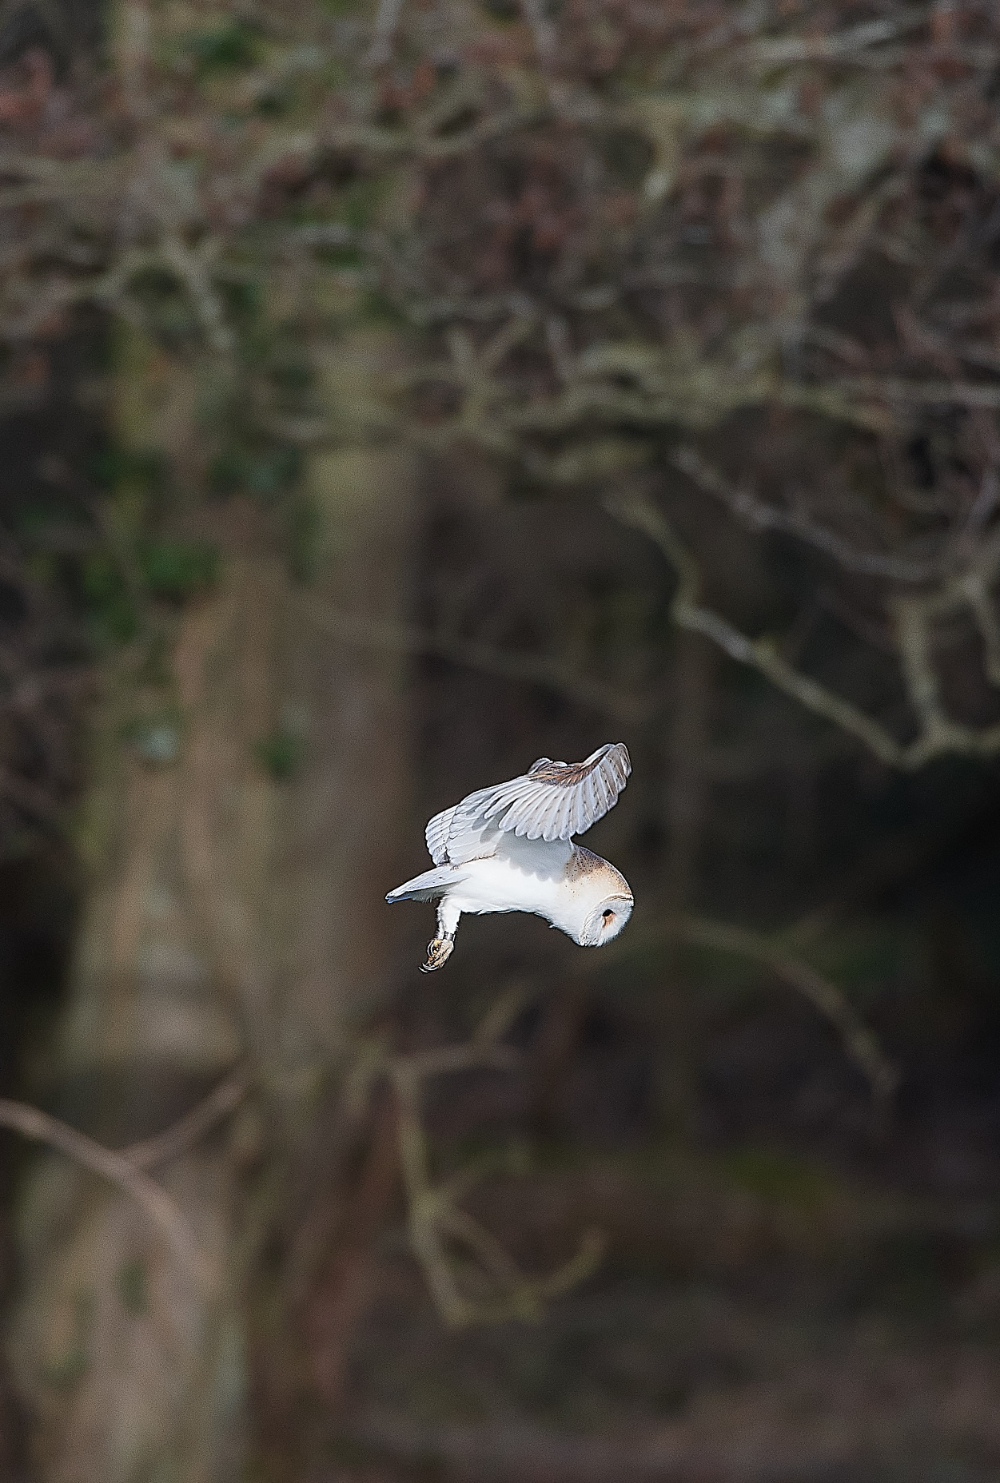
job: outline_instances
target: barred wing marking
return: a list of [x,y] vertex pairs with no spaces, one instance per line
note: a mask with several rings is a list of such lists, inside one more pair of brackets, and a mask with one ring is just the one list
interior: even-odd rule
[[484,810],[486,819],[494,819],[502,831],[548,842],[581,834],[601,818],[615,805],[631,771],[630,755],[623,743],[603,745],[582,763],[568,764],[546,758],[538,759],[525,777],[496,787],[495,797]]
[[448,845],[448,837],[455,814],[460,805],[454,805],[435,815],[428,823],[425,830],[425,839],[429,853],[435,865],[442,865],[449,862]]
[[434,817],[426,829],[427,843],[435,863],[459,863],[495,853],[503,833],[549,842],[568,839],[587,830],[615,805],[631,771],[631,763],[624,743],[603,745],[582,763],[568,764],[546,758],[538,759],[526,775],[471,794],[458,805]]

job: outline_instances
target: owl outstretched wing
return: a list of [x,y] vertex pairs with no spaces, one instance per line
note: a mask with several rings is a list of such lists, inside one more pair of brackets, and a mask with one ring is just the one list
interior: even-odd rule
[[628,751],[623,742],[602,746],[583,762],[571,764],[540,757],[524,776],[478,791],[431,819],[424,834],[434,864],[456,864],[494,853],[504,834],[513,834],[530,840],[565,841],[586,831],[615,805],[632,769]]

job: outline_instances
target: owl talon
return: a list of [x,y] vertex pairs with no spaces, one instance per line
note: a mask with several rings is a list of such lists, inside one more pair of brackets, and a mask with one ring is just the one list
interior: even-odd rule
[[427,946],[427,962],[420,966],[420,972],[429,973],[441,968],[452,953],[454,946],[454,940],[450,937],[435,937]]

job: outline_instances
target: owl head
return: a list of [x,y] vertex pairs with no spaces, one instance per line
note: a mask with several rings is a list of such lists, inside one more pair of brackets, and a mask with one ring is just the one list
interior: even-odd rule
[[572,934],[580,946],[596,947],[605,945],[618,935],[629,919],[633,908],[633,897],[629,891],[627,894],[614,894],[605,896],[588,910],[577,933]]

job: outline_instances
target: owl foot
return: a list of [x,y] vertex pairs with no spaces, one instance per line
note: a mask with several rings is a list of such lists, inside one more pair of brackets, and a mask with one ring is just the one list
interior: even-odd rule
[[421,965],[420,972],[429,973],[441,968],[452,953],[454,946],[454,937],[444,936],[435,938],[428,944],[427,953],[427,962]]

